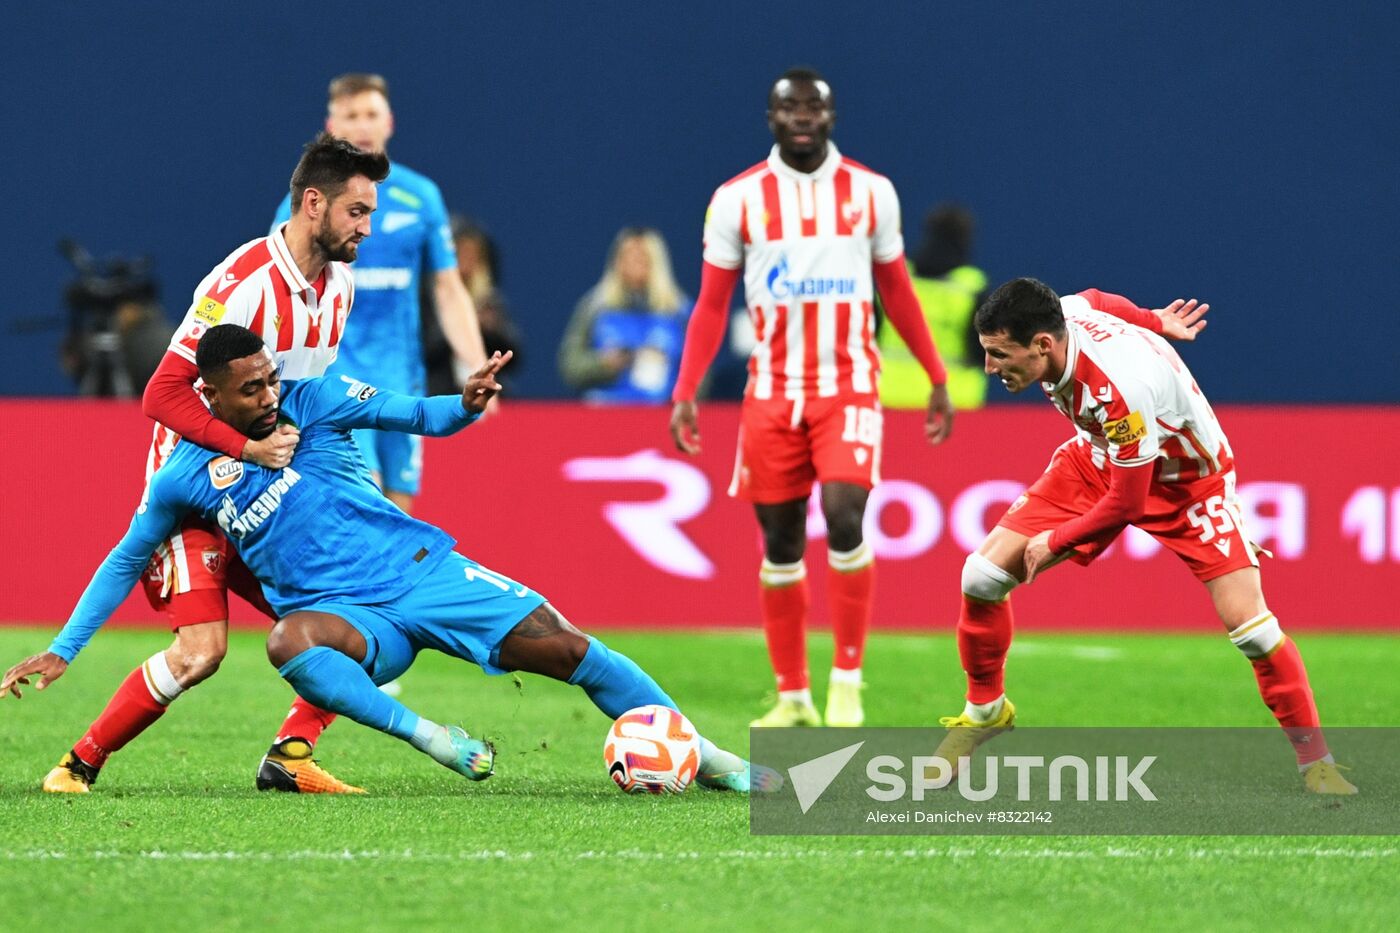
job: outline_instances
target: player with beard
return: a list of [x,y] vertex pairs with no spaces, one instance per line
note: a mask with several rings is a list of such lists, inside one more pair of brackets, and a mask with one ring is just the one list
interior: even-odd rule
[[[230,476],[242,460],[275,470],[287,466],[297,443],[297,431],[289,426],[255,440],[214,417],[198,395],[195,353],[200,337],[214,325],[237,323],[263,337],[283,379],[321,376],[336,357],[355,294],[349,267],[371,229],[370,217],[377,207],[377,183],[385,179],[390,165],[382,153],[367,153],[324,132],[306,146],[289,183],[295,213],[270,235],[242,245],[212,270],[195,290],[193,300],[143,398],[143,411],[157,422],[147,464],[147,480],[167,460],[182,437],[224,455]],[[216,525],[191,517],[159,546],[142,582],[151,606],[167,614],[176,635],[171,647],[150,657],[128,675],[97,719],[41,784],[46,793],[87,793],[109,757],[154,723],[176,697],[215,673],[227,650],[229,589],[271,616],[260,589]],[[358,792],[320,769],[310,757],[315,740],[334,717],[298,698],[258,773],[258,788],[308,792]]]

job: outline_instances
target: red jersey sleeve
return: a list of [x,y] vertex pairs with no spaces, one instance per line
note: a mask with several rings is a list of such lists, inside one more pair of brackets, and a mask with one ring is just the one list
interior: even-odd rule
[[727,269],[705,261],[702,266],[701,288],[688,325],[678,376],[672,395],[673,402],[693,400],[706,371],[713,360],[723,339],[731,297],[741,275],[741,268]]
[[890,322],[904,340],[935,386],[946,384],[947,374],[930,334],[929,328],[915,294],[903,254],[887,262],[877,262],[872,265],[875,282]]
[[167,351],[143,393],[142,412],[188,440],[236,459],[241,459],[243,450],[249,439],[230,425],[217,419],[200,400],[193,388],[199,372],[194,364],[173,350]]
[[1110,483],[1108,491],[1088,512],[1061,525],[1052,532],[1048,543],[1052,553],[1059,554],[1077,545],[1115,535],[1127,525],[1141,518],[1145,511],[1155,465],[1149,462],[1138,466],[1127,467],[1110,463]]
[[1162,321],[1153,311],[1141,308],[1125,297],[1091,288],[1077,293],[1079,297],[1086,299],[1093,308],[1159,334],[1162,333]]

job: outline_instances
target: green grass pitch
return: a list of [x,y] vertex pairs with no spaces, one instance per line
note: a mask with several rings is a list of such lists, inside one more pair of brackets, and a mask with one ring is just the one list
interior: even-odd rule
[[[694,788],[679,798],[626,797],[611,787],[600,761],[606,721],[577,689],[535,678],[489,678],[462,662],[426,653],[405,678],[403,700],[426,716],[493,737],[501,749],[495,778],[472,786],[399,742],[343,720],[329,730],[317,753],[332,772],[373,792],[356,799],[258,794],[252,774],[291,697],[264,657],[258,633],[236,632],[221,673],[183,698],[150,732],[112,759],[91,796],[59,799],[39,793],[38,783],[136,663],[169,642],[162,631],[105,631],[52,690],[0,702],[0,916],[6,929],[140,929],[542,929],[551,923],[618,930],[1042,928],[1372,929],[1389,927],[1400,909],[1400,845],[1394,837],[810,837],[750,837],[745,800]],[[1248,665],[1222,636],[1022,636],[1009,659],[1008,685],[1026,725],[1264,725],[1272,722],[1257,696]],[[750,633],[668,634],[612,632],[605,639],[650,670],[710,738],[741,750],[770,681],[760,637]],[[874,636],[867,657],[867,713],[871,725],[927,725],[960,707],[961,677],[951,637]],[[1326,724],[1395,724],[1400,688],[1394,673],[1400,640],[1378,636],[1300,636]],[[53,629],[0,628],[0,657],[6,665],[45,646]],[[830,639],[816,635],[811,657],[821,687]]]

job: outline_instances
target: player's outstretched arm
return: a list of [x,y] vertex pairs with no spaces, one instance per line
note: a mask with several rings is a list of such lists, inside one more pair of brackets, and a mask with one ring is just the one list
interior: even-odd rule
[[69,664],[133,589],[159,544],[175,528],[177,513],[157,498],[158,484],[153,481],[147,503],[136,514],[126,534],[99,567],[69,619],[46,652],[29,657],[10,668],[0,681],[0,699],[9,694],[21,698],[20,685],[29,685],[31,676],[38,675],[36,689],[42,690],[62,676]]
[[380,390],[347,376],[303,381],[316,386],[307,422],[324,421],[343,429],[370,428],[437,437],[451,435],[477,420],[503,389],[496,377],[514,354],[509,350],[503,354],[498,351],[469,377],[461,396],[447,395],[424,398]]
[[1161,334],[1169,339],[1180,341],[1194,341],[1199,333],[1209,323],[1203,318],[1210,306],[1193,299],[1177,299],[1164,308],[1152,311],[1161,320]]
[[68,667],[68,662],[50,651],[27,658],[10,668],[0,680],[0,700],[11,694],[17,699],[22,698],[21,685],[29,685],[33,676],[38,675],[38,680],[35,686],[35,690],[44,690],[47,686],[61,677]]

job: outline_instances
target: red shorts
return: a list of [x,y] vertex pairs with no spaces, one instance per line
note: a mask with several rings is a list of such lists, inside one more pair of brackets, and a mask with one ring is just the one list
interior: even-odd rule
[[[1245,567],[1259,567],[1255,545],[1247,539],[1235,492],[1234,471],[1183,483],[1152,483],[1145,516],[1132,524],[1152,535],[1186,562],[1195,576],[1204,582]],[[1057,450],[1045,472],[1008,510],[998,525],[1031,538],[1088,512],[1108,492],[1108,472],[1094,465],[1088,446],[1069,441]],[[1109,539],[1077,545],[1068,558],[1084,566],[1093,561],[1113,542]]]
[[187,517],[176,532],[161,544],[142,577],[142,586],[152,608],[168,615],[173,629],[201,623],[228,619],[228,591],[232,591],[270,618],[276,618],[258,583],[221,530],[201,518]]
[[882,412],[876,395],[844,395],[796,402],[788,399],[759,400],[750,398],[743,400],[736,464],[728,494],[756,503],[769,504],[807,498],[815,481],[852,483],[870,490],[878,481],[883,424]]

